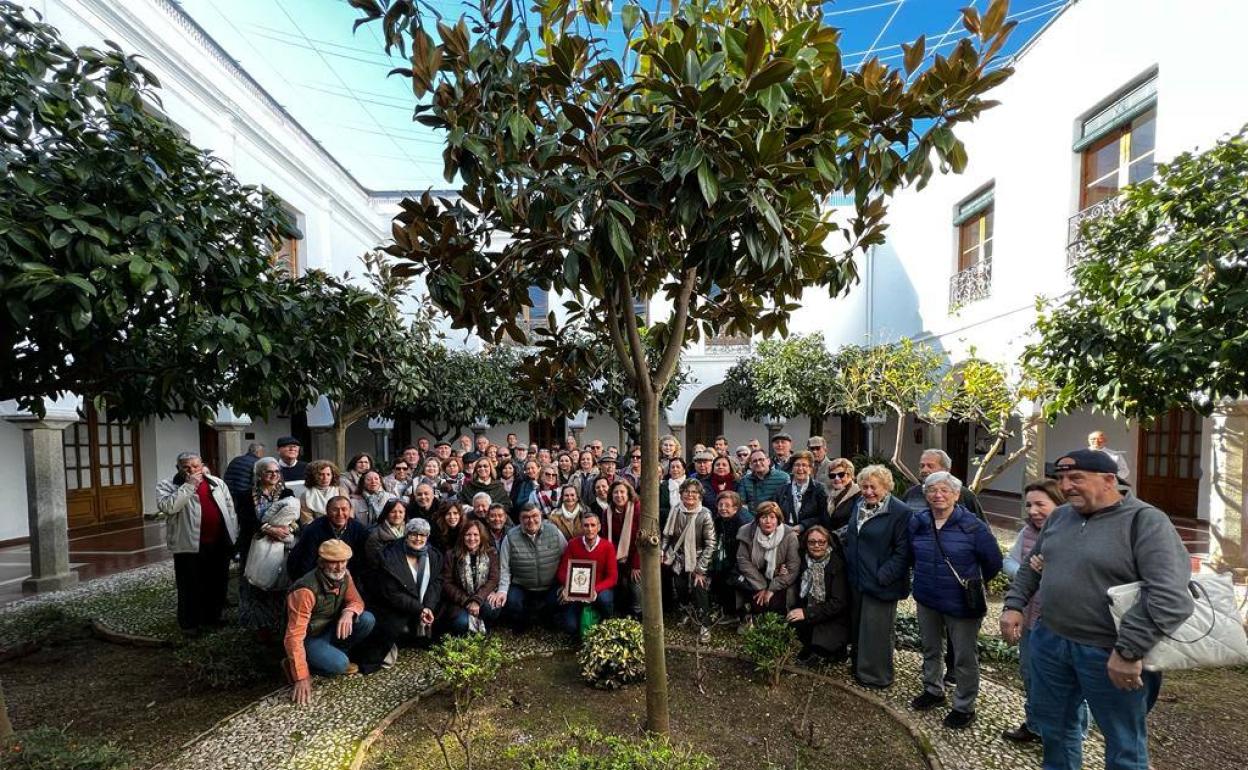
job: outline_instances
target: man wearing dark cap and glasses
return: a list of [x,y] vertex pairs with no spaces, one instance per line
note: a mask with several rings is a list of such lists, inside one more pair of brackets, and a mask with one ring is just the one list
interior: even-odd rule
[[[1086,700],[1104,736],[1107,769],[1148,770],[1146,718],[1160,690],[1160,674],[1143,670],[1143,658],[1165,634],[1173,633],[1194,611],[1188,587],[1191,561],[1167,514],[1119,489],[1118,467],[1113,457],[1099,450],[1081,449],[1060,456],[1053,467],[1066,502],[1052,513],[1031,552],[1040,570],[1025,561],[1012,581],[1000,622],[1002,637],[1011,644],[1019,641],[1026,604],[1035,595],[1041,599],[1045,615],[1029,636],[1033,688],[1029,703],[1044,745],[1044,768],[1055,770],[1082,768],[1082,741],[1079,704]],[[1117,628],[1110,613],[1107,589],[1139,580],[1149,587]]]
[[296,437],[287,435],[279,438],[276,443],[278,450],[278,459],[283,481],[288,483],[305,481],[307,463],[300,460],[301,443]]

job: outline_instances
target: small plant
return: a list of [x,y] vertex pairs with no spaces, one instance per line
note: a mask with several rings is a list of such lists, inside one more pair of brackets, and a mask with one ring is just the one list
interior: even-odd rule
[[227,628],[190,641],[175,652],[175,659],[188,669],[191,682],[215,689],[228,689],[243,688],[278,676],[277,662],[265,649],[258,646],[252,633],[245,629],[237,628]]
[[4,620],[5,631],[0,636],[5,639],[12,639],[15,644],[28,643],[36,646],[53,645],[84,636],[87,632],[87,622],[82,618],[71,614],[62,607],[54,604],[41,604],[14,613]]
[[780,615],[773,613],[765,613],[758,617],[752,627],[744,636],[744,653],[760,672],[767,674],[769,683],[773,686],[778,685],[783,670],[795,657],[800,647],[795,629]]
[[523,770],[653,770],[711,770],[716,766],[711,757],[686,747],[675,746],[666,736],[650,735],[626,738],[604,734],[591,726],[576,725],[566,738],[548,740],[508,749],[505,754],[509,767],[517,767]]
[[133,760],[130,753],[110,742],[70,735],[66,731],[49,727],[42,727],[19,733],[6,743],[0,761],[0,770],[118,770],[129,766]]
[[600,689],[613,690],[644,680],[646,675],[643,642],[643,629],[639,622],[625,617],[605,621],[594,626],[586,635],[578,657],[582,678],[594,687]]
[[[993,662],[1007,664],[1019,662],[1018,646],[1010,645],[999,637],[980,633],[977,640],[977,653],[981,662]],[[895,626],[895,648],[922,651],[922,641],[916,615],[909,613],[898,613]]]
[[436,675],[449,689],[452,702],[452,710],[440,725],[430,727],[447,769],[454,770],[455,766],[451,759],[447,735],[453,737],[464,755],[464,770],[473,768],[473,742],[476,721],[475,706],[497,676],[506,658],[502,644],[497,637],[478,634],[465,635],[448,637],[432,650],[432,659],[439,661]]

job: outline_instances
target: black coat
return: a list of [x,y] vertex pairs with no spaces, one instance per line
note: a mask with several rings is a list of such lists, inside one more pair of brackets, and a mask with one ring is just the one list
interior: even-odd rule
[[419,597],[419,590],[407,561],[404,541],[400,540],[388,545],[383,551],[379,567],[375,573],[374,584],[370,590],[374,603],[371,608],[375,614],[384,616],[414,618],[419,616],[424,608],[436,613],[441,600],[443,568],[443,555],[434,548],[427,548],[424,558],[428,560],[429,580],[423,601]]
[[856,508],[849,521],[845,543],[846,570],[853,588],[880,601],[896,601],[906,598],[910,591],[910,564],[911,558],[909,524],[912,512],[898,497],[889,496],[885,510],[865,523],[859,531],[857,524],[860,508]]
[[804,530],[815,524],[824,523],[821,514],[826,520],[827,502],[827,492],[824,485],[811,479],[807,484],[806,490],[803,496],[800,510],[795,511],[793,495],[794,482],[785,485],[780,492],[777,501],[783,515],[783,521],[787,526],[798,525]]
[[[808,598],[799,599],[797,606],[804,610],[805,619],[799,624],[811,633],[810,644],[820,648],[827,653],[835,654],[842,650],[848,642],[850,619],[850,592],[843,555],[834,539],[828,565],[824,568],[825,597],[822,602],[813,602]],[[802,565],[803,579],[806,569],[806,558]],[[802,577],[797,583],[800,589]]]

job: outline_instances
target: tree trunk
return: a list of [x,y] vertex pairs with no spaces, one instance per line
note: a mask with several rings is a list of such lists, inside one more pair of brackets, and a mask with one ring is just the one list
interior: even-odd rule
[[1,684],[0,687],[0,741],[6,740],[12,736],[14,732],[9,716],[7,708],[7,701]]
[[640,393],[642,471],[641,476],[641,517],[638,543],[641,559],[643,606],[643,633],[646,669],[646,729],[655,734],[667,734],[670,730],[660,563],[659,494],[661,471],[659,460],[659,399],[657,394]]
[[920,483],[917,477],[905,464],[901,459],[901,454],[905,427],[907,422],[905,413],[896,409],[897,425],[895,436],[895,441],[891,459],[892,464],[902,472],[912,483],[916,484]]
[[347,427],[340,419],[334,427],[335,455],[335,462],[339,468],[345,468],[347,459],[346,448],[346,437]]

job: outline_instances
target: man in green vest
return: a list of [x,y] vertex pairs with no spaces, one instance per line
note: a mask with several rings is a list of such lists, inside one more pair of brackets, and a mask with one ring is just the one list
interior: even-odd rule
[[283,662],[283,667],[293,684],[292,700],[301,705],[311,700],[311,673],[331,676],[355,673],[360,669],[348,659],[348,651],[368,636],[374,628],[374,616],[364,609],[364,603],[347,568],[352,552],[350,546],[338,539],[329,539],[318,547],[318,565],[293,583],[287,597],[287,627],[284,642],[287,657]]
[[567,543],[565,536],[555,525],[543,518],[537,505],[530,502],[521,506],[519,526],[513,528],[503,537],[499,552],[500,577],[498,589],[487,598],[493,608],[502,608],[503,620],[518,630],[524,630],[536,619],[550,626],[557,603],[558,585],[556,579],[556,572]]

